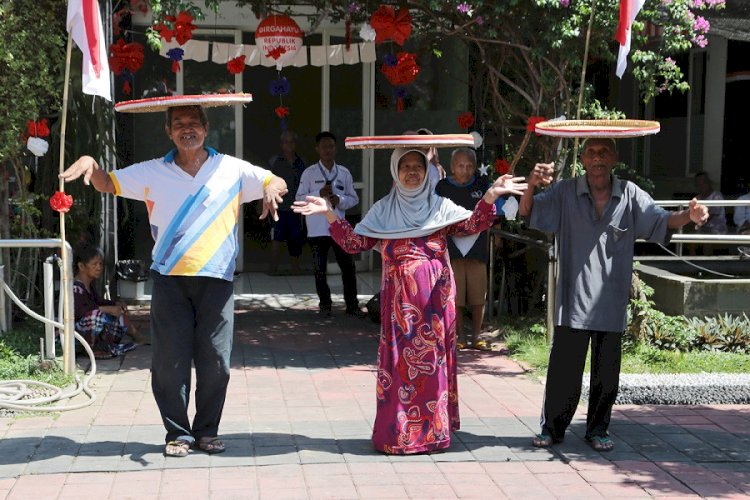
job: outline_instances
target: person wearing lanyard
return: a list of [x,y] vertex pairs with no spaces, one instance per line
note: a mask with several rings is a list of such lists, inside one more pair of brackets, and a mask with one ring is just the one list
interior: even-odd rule
[[[296,200],[305,200],[307,196],[319,196],[327,200],[339,218],[343,218],[346,211],[360,202],[354,189],[352,176],[347,168],[335,163],[336,147],[336,136],[330,132],[322,131],[315,136],[316,150],[320,158],[318,162],[306,168],[302,174],[296,196]],[[323,214],[305,216],[307,227],[308,240],[313,251],[315,282],[321,316],[330,317],[332,314],[332,305],[331,292],[327,282],[327,262],[329,249],[333,250],[342,275],[346,313],[362,318],[366,314],[360,309],[357,297],[356,272],[353,256],[342,249],[330,236],[329,223]]]

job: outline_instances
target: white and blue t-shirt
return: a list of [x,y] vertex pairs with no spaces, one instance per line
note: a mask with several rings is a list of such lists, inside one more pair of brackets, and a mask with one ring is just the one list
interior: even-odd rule
[[182,170],[174,161],[176,150],[171,151],[163,157],[136,164],[109,174],[115,186],[115,194],[126,198],[146,202],[152,236],[155,242],[152,253],[152,269],[163,275],[182,276],[203,276],[232,280],[238,251],[237,235],[241,204],[262,198],[264,185],[273,176],[270,171],[234,157],[218,153],[207,147],[208,158],[194,178]]

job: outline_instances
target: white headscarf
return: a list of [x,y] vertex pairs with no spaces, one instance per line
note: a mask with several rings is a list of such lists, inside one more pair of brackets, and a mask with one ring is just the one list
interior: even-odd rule
[[389,194],[374,204],[354,230],[356,234],[381,239],[395,239],[419,237],[429,235],[443,228],[469,218],[472,212],[435,193],[429,182],[426,173],[421,185],[414,189],[408,189],[399,182],[398,165],[402,157],[408,153],[415,152],[422,156],[426,166],[427,162],[424,150],[413,148],[398,148],[391,154],[390,171],[395,183]]

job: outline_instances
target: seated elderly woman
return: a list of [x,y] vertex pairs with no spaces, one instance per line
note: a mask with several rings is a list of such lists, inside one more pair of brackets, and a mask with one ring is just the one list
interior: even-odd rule
[[103,268],[103,255],[99,249],[90,245],[83,245],[74,251],[74,269],[75,273],[73,287],[75,329],[89,342],[97,359],[105,359],[117,356],[135,348],[133,343],[122,344],[121,340],[126,333],[138,343],[148,343],[148,338],[138,333],[130,324],[125,303],[106,300],[100,297],[92,283],[101,276]]
[[425,151],[421,149],[397,149],[392,153],[390,168],[394,183],[390,193],[374,205],[355,228],[336,216],[324,199],[310,196],[295,203],[295,211],[305,215],[324,214],[330,223],[330,234],[344,250],[354,254],[378,246],[382,257],[381,310],[381,333],[379,345],[376,393],[377,407],[372,439],[375,449],[388,454],[426,453],[450,447],[450,432],[459,429],[456,352],[456,316],[454,281],[447,249],[447,238],[452,235],[462,235],[471,238],[491,225],[495,215],[494,201],[503,194],[521,194],[526,187],[522,177],[502,176],[490,187],[472,212],[435,193],[427,180]]

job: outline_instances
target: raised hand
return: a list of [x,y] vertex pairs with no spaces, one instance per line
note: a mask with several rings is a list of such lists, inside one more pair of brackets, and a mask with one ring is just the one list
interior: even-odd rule
[[293,203],[292,210],[297,213],[307,216],[309,215],[324,214],[330,211],[329,201],[321,197],[311,196],[307,196],[304,201],[296,201]]
[[532,170],[529,176],[528,183],[531,188],[541,185],[549,185],[553,181],[554,167],[554,163],[537,163]]
[[511,174],[506,174],[495,180],[495,181],[485,194],[485,201],[493,204],[498,197],[509,194],[522,195],[528,186],[524,181],[526,177],[515,177]]
[[695,223],[698,227],[702,226],[708,219],[709,215],[708,208],[705,206],[700,204],[696,198],[690,200],[688,207],[690,220]]
[[259,219],[265,219],[270,214],[274,221],[278,221],[278,213],[277,215],[278,206],[283,200],[283,196],[288,192],[286,184],[282,178],[275,176],[263,190],[263,195],[262,212]]

